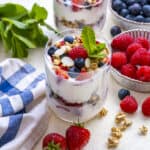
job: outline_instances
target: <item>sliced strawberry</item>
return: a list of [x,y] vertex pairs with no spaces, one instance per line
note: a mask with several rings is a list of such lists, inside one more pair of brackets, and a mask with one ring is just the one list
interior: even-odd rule
[[56,68],[55,71],[56,74],[61,77],[65,79],[68,79],[69,77],[68,73],[60,68]]

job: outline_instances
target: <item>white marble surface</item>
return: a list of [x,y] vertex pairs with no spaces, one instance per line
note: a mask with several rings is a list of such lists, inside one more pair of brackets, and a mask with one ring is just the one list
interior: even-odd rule
[[[111,127],[114,126],[114,120],[116,113],[120,110],[119,107],[119,100],[117,96],[117,91],[121,88],[110,76],[109,81],[109,91],[108,96],[106,100],[105,106],[108,110],[109,111],[107,116],[101,119],[99,118],[95,118],[92,120],[86,123],[85,125],[91,132],[91,136],[90,141],[84,150],[106,150],[108,149],[106,143],[109,136]],[[133,121],[133,125],[123,133],[123,136],[120,141],[119,146],[115,149],[118,150],[149,150],[150,148],[150,130],[147,136],[139,136],[138,131],[140,126],[145,125],[150,128],[150,118],[147,118],[142,115],[141,110],[141,104],[144,98],[145,98],[150,95],[150,93],[144,94],[131,91],[131,94],[137,98],[139,104],[139,108],[137,112],[133,115],[128,115],[128,119],[129,118]],[[22,4],[27,8],[31,8],[32,4],[35,2],[43,6],[47,9],[49,13],[49,16],[46,22],[54,26],[52,0],[0,0],[0,3],[9,2],[16,2]],[[43,49],[34,49],[36,50],[31,50],[29,53],[29,57],[23,60],[31,64],[41,71],[44,71],[43,62],[44,64],[43,57]],[[65,131],[66,129],[70,124],[59,119],[53,114],[50,116],[49,126],[45,134],[52,132],[57,132],[62,134],[65,135]],[[106,39],[110,40],[110,36],[109,32],[110,28],[113,23],[111,20],[111,15],[112,14],[108,13],[108,17],[103,32],[103,34],[108,38]],[[0,47],[0,62],[11,56],[4,53],[4,50],[1,44]],[[41,141],[38,142],[33,149],[34,150],[41,150],[42,148],[42,139],[41,137]]]

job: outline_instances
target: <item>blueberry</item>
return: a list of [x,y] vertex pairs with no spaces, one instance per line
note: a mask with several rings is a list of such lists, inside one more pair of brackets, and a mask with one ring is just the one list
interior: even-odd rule
[[143,5],[147,4],[147,0],[137,0],[138,3],[142,5]]
[[98,64],[98,67],[102,67],[105,63],[104,63],[100,61]]
[[143,13],[146,17],[150,17],[150,5],[144,5],[143,8]]
[[134,5],[129,6],[129,8],[128,8],[131,15],[135,16],[140,14],[140,13],[142,9],[141,5],[137,3],[132,4]]
[[121,33],[121,31],[120,27],[115,25],[116,26],[112,26],[110,31],[112,36],[114,36],[120,33]]
[[113,1],[112,5],[113,9],[117,11],[118,13],[122,8],[122,4],[121,0],[116,0],[114,1]]
[[51,56],[54,54],[57,49],[57,47],[53,46],[51,46],[48,50],[48,55]]
[[80,72],[80,71],[81,70],[76,67],[71,67],[68,71],[69,76],[73,78],[76,78]]
[[92,7],[89,2],[85,1],[87,2],[84,2],[84,4],[87,10],[88,8],[90,10]]
[[122,1],[122,9],[126,9],[127,7],[126,3],[123,3]]
[[139,15],[135,17],[135,21],[140,22],[144,22],[144,17],[141,15]]
[[65,36],[64,39],[65,42],[68,42],[72,44],[74,40],[75,39],[71,36]]
[[136,0],[125,0],[127,5],[129,6],[134,4],[135,2],[136,4]]
[[150,17],[146,17],[145,19],[144,17],[144,22],[146,23],[150,23]]
[[127,9],[122,9],[120,13],[121,16],[124,17],[128,15],[129,14],[129,10]]
[[127,96],[130,95],[130,91],[129,91],[126,89],[120,89],[118,93],[118,96],[120,100],[121,100]]
[[134,20],[134,16],[133,16],[129,14],[129,16],[128,14],[125,18],[129,20]]
[[75,61],[75,66],[81,69],[83,66],[84,68],[85,62],[86,61],[82,58],[76,58]]

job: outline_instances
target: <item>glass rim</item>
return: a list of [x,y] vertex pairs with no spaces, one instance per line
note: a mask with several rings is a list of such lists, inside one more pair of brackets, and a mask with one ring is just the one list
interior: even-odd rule
[[[94,7],[99,4],[100,4],[105,0],[100,0],[96,2],[97,3],[87,5],[77,4],[72,2],[72,3],[67,6],[75,6],[82,9],[85,8]],[[63,3],[61,4],[65,4],[67,3],[63,0],[59,0],[59,2]],[[56,1],[58,0],[54,0]]]

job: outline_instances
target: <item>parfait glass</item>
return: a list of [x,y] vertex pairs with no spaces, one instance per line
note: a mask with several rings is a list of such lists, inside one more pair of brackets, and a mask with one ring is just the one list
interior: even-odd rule
[[[47,97],[48,103],[53,112],[60,118],[66,121],[73,122],[84,122],[89,120],[98,114],[98,113],[106,100],[106,98],[108,90],[108,79],[109,63],[106,63],[95,71],[91,71],[82,73],[77,79],[66,79],[62,78],[56,74],[55,73],[53,69],[54,66],[52,62],[51,57],[47,54],[48,52],[49,47],[62,39],[67,35],[72,36],[77,35],[77,36],[81,34],[81,30],[73,29],[71,30],[65,31],[58,35],[54,35],[52,39],[50,39],[46,46],[45,51],[45,56],[44,54],[45,61],[46,83],[46,87]],[[96,35],[97,40],[106,43],[108,50],[110,49],[105,39]],[[78,73],[72,72],[67,72],[68,74],[72,74],[72,76],[78,76]],[[108,58],[110,58],[111,53],[109,51]]]

